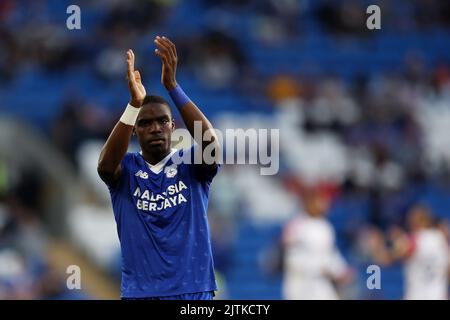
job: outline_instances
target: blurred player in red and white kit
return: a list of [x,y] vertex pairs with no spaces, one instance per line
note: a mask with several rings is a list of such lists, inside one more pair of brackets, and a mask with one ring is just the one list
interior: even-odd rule
[[410,232],[408,233],[397,227],[393,228],[389,231],[388,240],[392,245],[386,247],[386,241],[382,233],[376,230],[372,236],[371,245],[372,255],[375,261],[382,265],[388,265],[398,261],[404,261],[405,292],[404,299],[411,300],[437,300],[448,299],[448,283],[449,277],[450,255],[448,240],[441,226],[435,224],[431,215],[425,206],[417,205],[411,209],[407,218],[407,222]]
[[304,211],[290,221],[284,228],[282,241],[283,249],[283,298],[290,300],[335,300],[340,298],[335,285],[350,282],[353,273],[335,245],[335,232],[332,225],[324,216],[329,206],[329,202],[324,196],[314,191],[304,196]]

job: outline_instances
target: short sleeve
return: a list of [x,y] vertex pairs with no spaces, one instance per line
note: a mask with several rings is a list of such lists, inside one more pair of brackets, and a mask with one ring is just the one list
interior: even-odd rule
[[121,173],[119,178],[117,182],[113,185],[107,184],[108,188],[111,192],[113,192],[121,187],[124,183],[129,174],[130,170],[131,163],[133,160],[134,154],[132,153],[126,153],[120,164],[121,166]]
[[195,162],[195,153],[200,152],[198,144],[194,144],[189,148],[184,151],[189,154],[194,175],[198,180],[210,183],[220,170],[221,164],[214,164],[210,165],[206,164],[198,163]]

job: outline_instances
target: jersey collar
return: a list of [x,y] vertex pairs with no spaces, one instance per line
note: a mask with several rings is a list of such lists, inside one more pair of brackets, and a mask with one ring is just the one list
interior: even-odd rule
[[[173,148],[171,148],[171,152],[164,158],[161,161],[154,165],[152,165],[146,161],[144,160],[148,167],[152,172],[156,174],[160,173],[167,162],[171,157],[173,155],[177,152],[177,149]],[[142,151],[140,151],[141,156],[142,155]]]

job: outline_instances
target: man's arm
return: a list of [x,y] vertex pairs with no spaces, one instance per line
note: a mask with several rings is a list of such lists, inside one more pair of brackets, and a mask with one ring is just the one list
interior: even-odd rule
[[102,180],[109,185],[114,185],[119,179],[121,172],[121,162],[127,151],[129,142],[132,135],[134,123],[140,108],[146,95],[146,91],[141,81],[140,71],[134,70],[134,65],[135,57],[132,50],[128,50],[127,55],[127,77],[128,85],[131,97],[130,102],[120,120],[115,126],[102,149],[98,163],[97,171]]
[[[161,58],[162,64],[162,74],[161,81],[167,90],[176,105],[189,132],[195,139],[194,130],[195,121],[201,124],[202,134],[202,138],[205,132],[209,131],[211,137],[210,141],[195,141],[201,146],[202,154],[206,147],[211,143],[213,143],[215,153],[212,154],[217,157],[220,151],[220,144],[217,136],[211,123],[196,105],[187,97],[179,86],[176,81],[176,71],[178,59],[175,45],[167,38],[158,36],[154,41],[157,47],[155,54]],[[211,169],[215,169],[218,163],[214,162],[215,163],[202,165]]]
[[385,244],[386,240],[382,232],[378,230],[373,230],[370,235],[369,249],[371,250],[371,254],[376,263],[383,265],[390,265],[394,263],[399,261],[404,260],[410,257],[414,250],[414,245],[405,232],[398,228],[392,228],[389,233],[390,233],[389,237],[392,245],[388,248]]

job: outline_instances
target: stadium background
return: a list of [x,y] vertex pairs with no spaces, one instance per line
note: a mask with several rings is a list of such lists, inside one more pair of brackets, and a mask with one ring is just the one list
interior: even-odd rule
[[[120,263],[117,235],[106,189],[96,176],[95,168],[99,149],[130,97],[124,79],[126,49],[133,48],[148,92],[167,96],[160,83],[160,62],[153,54],[153,37],[166,34],[177,44],[180,60],[177,76],[178,82],[218,128],[280,128],[280,172],[274,176],[260,176],[257,166],[226,165],[213,184],[209,212],[221,298],[240,299],[281,299],[281,273],[273,271],[273,255],[283,224],[301,209],[300,194],[306,189],[313,189],[333,199],[328,217],[336,230],[338,246],[357,274],[342,296],[352,299],[401,299],[403,292],[401,263],[382,270],[382,290],[367,290],[366,285],[366,268],[371,262],[359,244],[370,224],[386,229],[393,224],[403,224],[406,211],[414,202],[426,203],[440,220],[450,218],[450,71],[450,4],[446,1],[407,1],[217,0],[55,1],[23,1],[1,0],[0,8],[0,298],[27,299],[77,299],[82,298],[117,299],[119,295]],[[380,5],[382,29],[369,31],[366,26],[368,4]],[[72,3],[81,7],[81,30],[68,31],[66,9]],[[81,267],[81,290],[67,290],[66,269],[70,264]]]

